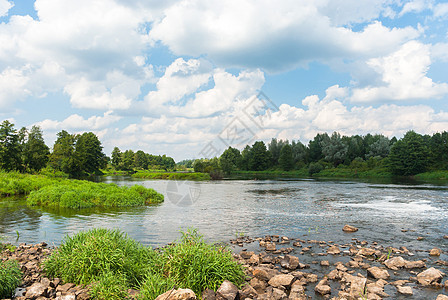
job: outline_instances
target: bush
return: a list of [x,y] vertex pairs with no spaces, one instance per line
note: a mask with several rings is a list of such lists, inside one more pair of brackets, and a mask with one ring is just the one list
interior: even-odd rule
[[0,298],[11,298],[14,291],[19,285],[21,283],[21,279],[22,275],[17,261],[13,260],[9,260],[5,262],[0,260]]
[[324,169],[324,168],[320,163],[316,163],[312,162],[309,165],[308,172],[309,176],[313,176],[313,174],[318,173]]

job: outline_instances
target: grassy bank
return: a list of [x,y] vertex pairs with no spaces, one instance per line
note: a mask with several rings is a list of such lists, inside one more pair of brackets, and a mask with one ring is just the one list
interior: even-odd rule
[[38,175],[24,174],[17,172],[8,172],[0,171],[0,196],[23,195],[29,195],[32,191],[36,191],[46,186],[57,184],[64,182],[69,180],[55,177],[50,177],[43,175]]
[[415,178],[421,180],[448,180],[448,171],[444,171],[440,170],[442,171],[433,171],[422,173],[415,175]]
[[7,298],[11,298],[14,291],[21,282],[22,273],[19,268],[17,261],[10,260],[5,262],[0,260],[0,299]]
[[195,230],[185,232],[180,240],[158,251],[145,247],[118,231],[103,229],[95,229],[79,233],[71,237],[66,237],[61,245],[44,263],[44,270],[49,276],[61,278],[65,282],[69,282],[77,284],[92,284],[92,296],[96,299],[125,299],[129,288],[140,290],[139,299],[154,299],[160,294],[174,287],[181,288],[189,288],[199,295],[207,288],[216,290],[224,280],[229,280],[238,285],[244,282],[244,272],[242,266],[233,260],[231,252],[224,248],[205,243],[202,237]]
[[368,170],[362,170],[346,168],[332,168],[330,169],[325,169],[317,173],[313,174],[312,178],[313,177],[319,177],[324,178],[328,177],[335,178],[391,178],[394,176],[390,172],[383,168],[372,169]]
[[211,178],[209,174],[207,173],[192,172],[187,173],[173,172],[160,172],[142,171],[138,171],[138,172],[132,175],[132,177],[136,178],[149,179],[153,179],[176,180],[182,180],[201,181],[210,180]]

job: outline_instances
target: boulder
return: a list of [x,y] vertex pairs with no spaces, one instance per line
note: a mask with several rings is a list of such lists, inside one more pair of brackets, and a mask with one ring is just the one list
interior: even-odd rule
[[35,299],[41,296],[45,296],[46,295],[46,291],[48,287],[41,283],[35,283],[29,287],[26,292],[25,297],[31,299]]
[[232,300],[236,299],[238,292],[238,288],[231,282],[227,280],[225,280],[221,285],[217,291],[216,295],[216,299],[219,300]]
[[276,249],[276,244],[274,243],[269,242],[268,244],[267,242],[265,246],[266,250],[267,251],[275,251]]
[[387,268],[394,270],[399,270],[397,269],[401,268],[405,267],[407,261],[400,256],[396,256],[398,257],[395,257],[385,260],[384,263],[385,264]]
[[409,269],[416,268],[422,268],[426,267],[426,265],[424,261],[420,260],[416,261],[406,261],[405,266],[405,268]]
[[438,248],[433,248],[432,250],[431,248],[429,255],[432,256],[440,256],[441,254],[441,250]]
[[259,280],[259,279],[255,277],[251,279],[249,283],[257,292],[257,293],[261,294],[264,293],[265,290],[267,286],[266,282],[262,280]]
[[428,286],[436,283],[440,283],[443,277],[444,273],[443,273],[439,270],[432,267],[422,272],[417,275],[417,281],[424,286]]
[[264,281],[268,281],[273,277],[276,275],[280,274],[280,272],[278,270],[266,268],[267,267],[257,267],[253,269],[252,274],[252,275],[260,280]]
[[197,299],[195,294],[192,290],[188,289],[172,289],[160,295],[155,299],[158,300],[193,300]]
[[381,268],[375,266],[375,267],[368,268],[367,271],[369,275],[376,279],[387,279],[391,276],[390,275],[387,270],[383,269],[379,269]]
[[322,295],[331,294],[331,288],[328,284],[328,282],[326,278],[324,278],[317,284],[315,288],[315,292],[316,292]]
[[340,250],[337,246],[333,245],[334,246],[330,246],[327,250],[327,253],[333,255],[341,254],[340,253],[341,251]]
[[270,279],[268,283],[270,285],[274,287],[285,287],[290,286],[294,279],[294,276],[287,274],[280,274],[282,275],[277,275]]
[[365,288],[367,280],[366,278],[351,275],[347,273],[344,273],[343,278],[344,281],[350,286],[349,289],[349,293],[350,299],[358,299],[358,297],[364,293]]
[[207,289],[203,291],[202,295],[202,299],[205,300],[215,300],[216,298],[216,294],[213,290],[209,289]]
[[296,270],[299,265],[299,258],[295,256],[290,255],[286,255],[280,262],[280,265],[284,268],[291,270]]
[[443,294],[439,294],[436,299],[437,300],[448,300],[448,296],[447,296]]
[[375,249],[367,248],[361,248],[357,253],[357,255],[370,256],[374,255],[376,252],[376,250]]
[[252,299],[256,298],[258,295],[258,293],[251,285],[247,284],[239,291],[239,298],[242,299],[248,299],[246,298]]
[[354,232],[358,231],[358,228],[355,227],[350,225],[345,225],[342,230],[345,232]]
[[413,295],[413,291],[411,287],[409,286],[397,286],[397,289],[398,293],[405,295]]

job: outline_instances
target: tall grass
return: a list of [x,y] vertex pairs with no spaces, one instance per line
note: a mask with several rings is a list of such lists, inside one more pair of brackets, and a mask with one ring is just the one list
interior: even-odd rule
[[152,189],[137,185],[130,187],[119,187],[115,184],[95,183],[87,181],[73,180],[68,180],[58,184],[46,186],[37,191],[31,192],[27,199],[27,204],[32,206],[37,205],[52,207],[73,208],[107,207],[130,206],[141,206],[147,204],[164,202],[163,196]]
[[17,261],[13,260],[9,260],[4,262],[0,260],[0,299],[7,298],[11,298],[14,291],[19,285],[21,283],[21,279],[22,275]]
[[243,267],[234,260],[230,252],[225,248],[205,243],[202,237],[194,229],[183,234],[181,240],[158,251],[145,247],[118,231],[105,229],[95,229],[84,232],[80,232],[72,237],[66,237],[61,245],[44,263],[44,270],[51,277],[59,277],[65,282],[71,282],[77,284],[92,284],[91,294],[94,299],[125,299],[127,289],[132,288],[140,290],[139,299],[154,299],[159,295],[172,288],[189,288],[199,295],[207,288],[217,289],[222,282],[227,279],[238,285],[244,281],[244,274]]
[[40,175],[22,174],[18,172],[8,172],[0,171],[0,196],[22,195],[26,195],[43,187],[46,186],[61,182],[64,180],[60,178],[50,178],[44,175]]
[[156,172],[140,171],[132,175],[132,177],[137,178],[152,179],[175,180],[184,180],[201,181],[210,180],[211,178],[209,174],[207,173],[192,172],[192,173],[169,172]]

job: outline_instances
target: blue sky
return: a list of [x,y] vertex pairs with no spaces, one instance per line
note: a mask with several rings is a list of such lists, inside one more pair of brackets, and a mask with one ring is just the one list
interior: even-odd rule
[[10,119],[17,127],[39,125],[44,131],[47,144],[52,145],[57,133],[63,129],[73,133],[92,131],[99,136],[108,155],[115,145],[123,150],[130,149],[173,156],[177,160],[217,154],[229,145],[240,148],[255,140],[269,141],[272,137],[307,142],[318,133],[337,131],[345,135],[375,133],[399,137],[411,129],[421,133],[448,131],[448,2],[441,1],[361,0],[276,1],[260,0],[221,1],[207,0],[134,1],[120,0],[22,0],[18,1],[0,0],[0,120]]

